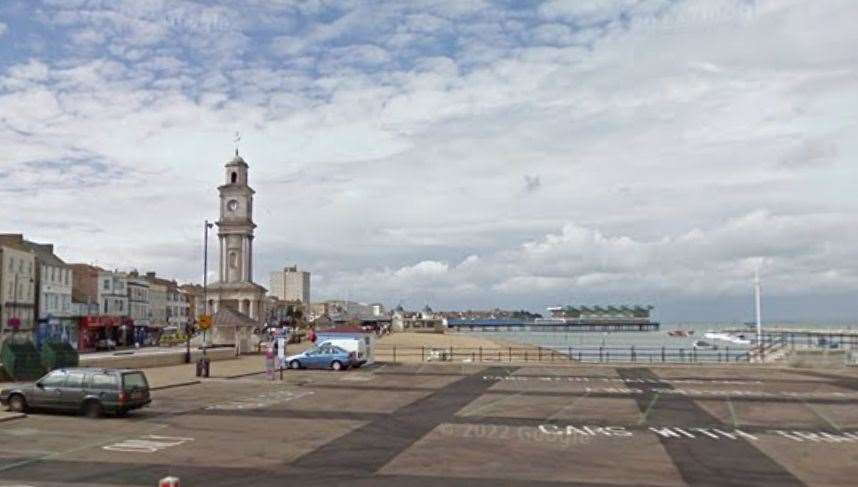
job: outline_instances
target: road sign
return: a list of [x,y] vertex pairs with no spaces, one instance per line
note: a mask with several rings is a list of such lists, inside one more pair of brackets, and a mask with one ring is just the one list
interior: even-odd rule
[[204,331],[209,329],[213,325],[213,320],[211,315],[200,315],[198,321],[198,325],[200,329]]

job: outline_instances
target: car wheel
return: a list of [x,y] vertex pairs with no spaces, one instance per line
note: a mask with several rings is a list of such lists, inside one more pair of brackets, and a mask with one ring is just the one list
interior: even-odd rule
[[15,394],[10,397],[8,401],[9,405],[9,410],[13,412],[26,412],[27,408],[27,404],[25,398],[20,394]]
[[289,365],[291,369],[300,369],[301,367],[300,362],[297,360],[292,360]]
[[343,365],[341,362],[337,361],[333,361],[331,365],[331,368],[335,371],[339,371],[343,369]]
[[83,411],[84,415],[89,418],[94,419],[100,418],[104,412],[103,406],[97,401],[89,401],[84,404]]

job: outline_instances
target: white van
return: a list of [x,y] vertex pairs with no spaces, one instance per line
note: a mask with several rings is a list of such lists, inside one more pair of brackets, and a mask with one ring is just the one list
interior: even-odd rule
[[357,368],[368,362],[368,353],[366,344],[363,339],[349,337],[335,338],[328,336],[321,336],[316,342],[317,347],[322,345],[328,343],[346,350],[346,351],[354,353],[355,358],[351,365],[356,368]]

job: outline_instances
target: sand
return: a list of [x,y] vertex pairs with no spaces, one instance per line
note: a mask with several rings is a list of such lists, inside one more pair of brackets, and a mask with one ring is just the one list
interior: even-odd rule
[[383,361],[391,361],[393,357],[393,349],[396,348],[396,362],[421,362],[428,357],[429,349],[442,349],[446,351],[452,348],[454,352],[454,361],[474,359],[480,356],[480,348],[487,358],[501,351],[506,357],[511,346],[516,356],[523,356],[526,349],[534,358],[538,347],[534,346],[506,341],[492,337],[487,332],[486,337],[461,334],[453,332],[442,334],[433,333],[399,332],[383,336],[377,341],[376,352],[377,358]]

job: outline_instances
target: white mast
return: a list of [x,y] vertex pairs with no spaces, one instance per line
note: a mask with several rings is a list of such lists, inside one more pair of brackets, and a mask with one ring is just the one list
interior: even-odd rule
[[759,274],[759,267],[755,271],[754,285],[755,303],[756,328],[757,336],[757,345],[761,353],[762,351],[762,330],[761,307],[761,286]]

